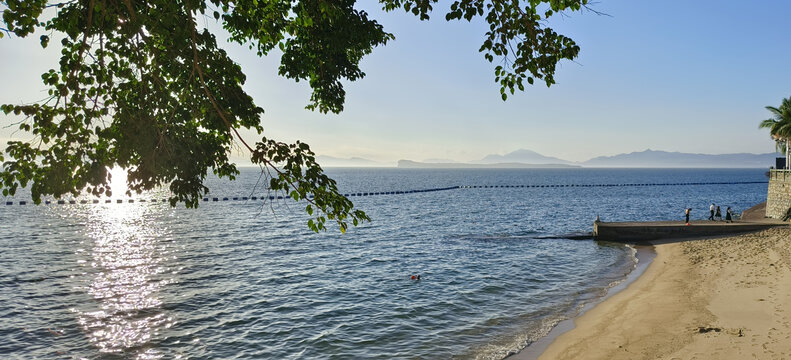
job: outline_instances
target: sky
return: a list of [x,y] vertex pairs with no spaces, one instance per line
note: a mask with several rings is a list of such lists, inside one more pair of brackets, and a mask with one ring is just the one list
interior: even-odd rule
[[[446,22],[444,16],[451,1],[440,0],[429,22],[400,11],[385,13],[374,0],[360,0],[357,5],[396,36],[396,40],[376,49],[360,63],[366,77],[355,82],[345,82],[346,104],[342,114],[322,114],[304,109],[310,97],[309,86],[277,76],[279,53],[260,58],[244,46],[224,45],[248,76],[245,89],[266,112],[261,120],[267,137],[283,141],[304,140],[316,154],[344,158],[359,157],[394,165],[398,159],[423,160],[477,161],[489,154],[503,154],[525,148],[545,155],[575,161],[648,149],[710,154],[774,152],[774,145],[766,129],[758,129],[758,123],[772,115],[763,107],[779,105],[783,98],[791,97],[791,49],[788,45],[791,23],[785,18],[791,11],[791,0],[737,1],[660,1],[602,0],[591,7],[607,16],[585,11],[552,18],[548,26],[574,39],[582,49],[575,62],[563,61],[555,73],[556,84],[549,88],[538,82],[502,102],[493,67],[478,51],[488,26],[483,20]],[[40,75],[58,63],[57,45],[41,50],[37,35],[24,39],[0,38],[0,103],[31,102],[45,97]],[[0,140],[21,136],[7,127],[14,119],[0,116]],[[247,140],[256,140],[254,132],[245,132]]]

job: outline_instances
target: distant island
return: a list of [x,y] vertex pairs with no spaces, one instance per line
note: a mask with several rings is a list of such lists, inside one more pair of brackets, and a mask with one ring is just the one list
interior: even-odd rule
[[[747,153],[717,154],[702,154],[660,151],[648,149],[643,151],[607,156],[601,156],[580,162],[575,162],[544,155],[531,150],[520,149],[503,155],[497,154],[490,154],[478,161],[466,162],[457,162],[447,159],[428,159],[421,161],[399,160],[396,166],[400,168],[564,168],[597,167],[652,168],[768,168],[775,165],[775,158],[781,155],[774,153],[755,154]],[[318,162],[325,167],[392,167],[393,163],[379,162],[358,157],[345,159],[328,156],[317,156]]]

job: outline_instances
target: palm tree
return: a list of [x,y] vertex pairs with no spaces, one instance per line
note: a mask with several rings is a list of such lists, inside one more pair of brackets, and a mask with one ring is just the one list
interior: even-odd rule
[[776,148],[778,151],[783,150],[786,158],[786,164],[785,168],[789,170],[789,163],[791,146],[788,145],[791,140],[791,98],[786,98],[782,100],[780,107],[766,106],[766,109],[773,113],[773,117],[765,120],[760,123],[759,128],[766,128],[770,129],[770,135],[776,142]]

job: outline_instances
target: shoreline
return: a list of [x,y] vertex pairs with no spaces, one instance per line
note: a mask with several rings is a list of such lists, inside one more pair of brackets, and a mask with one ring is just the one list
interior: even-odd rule
[[[791,315],[783,312],[791,303],[791,228],[782,227],[749,234],[653,243],[657,256],[631,281],[627,281],[610,289],[607,295],[573,318],[559,323],[548,335],[506,359],[513,360],[542,359],[560,359],[711,358],[736,359],[753,358],[770,359],[791,357]],[[623,289],[613,291],[623,284]]]
[[644,245],[633,245],[636,251],[637,262],[635,268],[619,283],[607,289],[607,293],[603,296],[595,301],[585,304],[578,314],[571,318],[563,320],[556,324],[548,334],[532,343],[517,353],[508,356],[503,360],[537,360],[556,339],[567,332],[574,330],[575,326],[575,320],[608,299],[626,289],[644,273],[655,259],[657,254],[653,245]]

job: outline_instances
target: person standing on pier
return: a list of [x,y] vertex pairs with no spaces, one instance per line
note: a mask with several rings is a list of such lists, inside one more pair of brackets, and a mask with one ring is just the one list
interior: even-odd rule
[[732,212],[730,207],[729,206],[726,210],[726,215],[725,219],[726,223],[728,223],[732,222]]
[[721,213],[720,206],[716,206],[716,209],[714,217],[717,221],[722,221],[722,217]]
[[688,227],[689,224],[689,220],[691,209],[692,208],[686,208],[685,211],[685,222]]
[[715,210],[715,205],[713,202],[710,207],[710,217],[707,219],[712,221],[714,220]]

